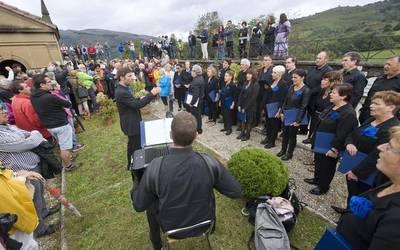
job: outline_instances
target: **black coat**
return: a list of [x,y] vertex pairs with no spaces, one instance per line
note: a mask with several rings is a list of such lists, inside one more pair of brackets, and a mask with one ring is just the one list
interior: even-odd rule
[[131,93],[129,88],[118,84],[115,94],[115,98],[120,118],[120,123],[121,129],[125,135],[130,136],[136,135],[140,134],[140,121],[142,121],[140,110],[140,108],[144,107],[154,99],[154,97],[151,93],[147,94],[144,98],[140,99],[138,98],[134,98]]
[[361,71],[356,68],[355,68],[351,70],[343,73],[343,82],[351,84],[353,87],[353,95],[351,100],[351,104],[352,104],[355,109],[356,107],[363,95],[364,89],[365,88],[367,84],[367,80],[365,76]]
[[251,83],[246,89],[246,85],[243,87],[240,93],[238,100],[238,106],[245,110],[246,113],[256,112],[257,110],[257,98],[259,90],[259,85],[256,83]]
[[204,98],[205,90],[205,86],[206,84],[204,79],[203,76],[196,76],[193,80],[189,88],[189,93],[192,94],[193,97],[191,102],[190,105],[195,105],[197,101],[201,102]]
[[359,196],[367,198],[375,204],[365,219],[358,219],[354,214],[350,212],[343,214],[337,226],[337,230],[352,246],[356,250],[362,250],[366,249],[373,250],[392,250],[399,249],[400,243],[400,232],[399,228],[400,222],[400,193],[398,192],[378,198],[376,194],[390,184],[387,184],[367,192]]

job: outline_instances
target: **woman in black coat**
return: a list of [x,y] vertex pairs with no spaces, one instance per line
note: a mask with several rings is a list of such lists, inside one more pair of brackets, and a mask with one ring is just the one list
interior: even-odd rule
[[[293,85],[289,89],[285,99],[279,113],[280,116],[284,122],[282,144],[281,151],[276,155],[283,160],[288,160],[293,157],[293,153],[297,143],[297,134],[300,126],[302,122],[306,115],[306,110],[309,100],[311,92],[309,88],[304,84],[304,80],[306,76],[306,72],[302,69],[296,69],[292,75]],[[292,115],[288,116],[290,112]]]
[[278,111],[281,109],[285,98],[287,94],[287,87],[286,82],[282,79],[282,75],[285,73],[285,69],[283,65],[279,65],[272,68],[272,84],[267,86],[262,104],[266,118],[266,125],[267,123],[266,132],[266,138],[260,143],[265,143],[264,148],[270,148],[275,147],[275,143],[278,133],[280,129],[281,122]]
[[217,114],[217,104],[219,91],[218,80],[216,77],[216,69],[212,66],[211,66],[207,68],[207,83],[205,89],[206,89],[205,98],[207,102],[208,108],[208,119],[207,123],[211,123],[211,125],[215,125],[216,124]]
[[250,137],[250,133],[252,128],[252,124],[253,124],[256,118],[257,104],[257,98],[259,90],[259,86],[257,82],[257,71],[250,69],[247,71],[245,84],[242,89],[239,96],[238,101],[238,112],[241,116],[242,121],[241,124],[241,132],[237,138],[243,141],[247,141]]
[[224,128],[220,130],[222,131],[220,132],[225,132],[226,135],[230,135],[232,132],[232,120],[234,113],[234,109],[236,100],[235,99],[236,87],[233,83],[233,79],[234,75],[232,71],[228,70],[225,73],[224,78],[225,82],[224,85],[221,90],[221,103],[220,101],[223,118],[224,126]]
[[352,85],[344,83],[336,85],[330,94],[330,100],[333,105],[334,106],[322,112],[320,118],[321,120],[317,127],[315,135],[314,150],[315,167],[314,178],[304,180],[305,182],[318,186],[310,190],[310,193],[316,195],[321,195],[327,193],[331,182],[334,176],[338,159],[339,152],[343,150],[346,137],[357,127],[358,123],[355,111],[351,104],[348,103],[351,98],[353,89]]
[[391,129],[390,142],[378,145],[379,154],[379,158],[376,166],[378,170],[388,177],[390,181],[383,185],[367,192],[357,197],[353,197],[351,201],[350,210],[343,214],[336,229],[339,234],[356,250],[370,249],[371,250],[392,250],[399,249],[400,243],[400,232],[399,228],[400,222],[400,127],[396,126]]
[[[393,91],[382,91],[377,93],[371,98],[370,112],[371,118],[367,119],[364,123],[350,134],[346,140],[346,151],[352,156],[361,153],[365,155],[365,158],[352,170],[346,173],[347,180],[348,194],[347,204],[349,207],[350,197],[363,193],[371,188],[372,184],[365,181],[368,177],[373,178],[377,173],[376,165],[379,153],[377,146],[389,142],[389,129],[400,124],[399,121],[395,115],[400,107],[400,93]],[[343,212],[342,209],[332,206],[333,209],[338,212]],[[377,185],[383,184],[382,182]]]

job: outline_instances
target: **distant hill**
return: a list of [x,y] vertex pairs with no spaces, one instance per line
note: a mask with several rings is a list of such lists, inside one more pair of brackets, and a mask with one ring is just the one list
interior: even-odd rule
[[141,35],[124,32],[119,32],[107,30],[99,29],[88,29],[84,30],[60,30],[60,43],[65,43],[69,45],[82,44],[89,44],[99,42],[103,43],[107,41],[110,46],[115,47],[121,42],[125,42],[133,40],[138,40],[155,39],[155,37],[145,35]]
[[387,0],[361,6],[350,7],[348,6],[344,7],[340,6],[332,9],[309,16],[292,20],[291,23],[293,28],[289,38],[289,43],[295,46],[304,48],[303,51],[309,50],[316,47],[323,48],[330,48],[339,54],[352,49],[360,51],[367,51],[383,49],[400,48],[400,0]]

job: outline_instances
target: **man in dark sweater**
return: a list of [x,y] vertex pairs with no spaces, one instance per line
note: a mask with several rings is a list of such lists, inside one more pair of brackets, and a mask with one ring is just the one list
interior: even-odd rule
[[361,124],[370,117],[370,110],[371,100],[375,93],[386,90],[392,90],[400,93],[400,55],[397,55],[388,59],[385,63],[384,68],[384,75],[379,77],[375,80],[368,93],[367,97],[360,110],[359,121]]
[[355,110],[363,95],[363,91],[367,84],[367,80],[365,76],[358,68],[358,66],[361,60],[361,55],[357,52],[347,52],[343,57],[342,61],[343,71],[343,83],[350,83],[353,87],[353,93],[352,98],[350,102]]
[[[220,193],[231,198],[239,198],[241,195],[241,189],[239,184],[232,176],[227,169],[212,157],[205,154],[201,155],[193,151],[192,144],[196,137],[197,123],[195,118],[188,112],[180,112],[174,118],[171,125],[171,137],[174,144],[170,149],[170,154],[161,158],[154,159],[141,178],[135,178],[134,187],[131,193],[132,202],[135,210],[139,212],[146,211],[148,221],[150,230],[150,238],[153,244],[153,248],[157,250],[161,249],[160,227],[165,231],[191,226],[207,220],[211,220],[215,221],[215,201],[213,189],[217,189]],[[183,235],[179,235],[183,238],[194,236],[205,231],[205,228],[195,230],[191,230]],[[157,168],[159,171],[153,171]]]
[[49,91],[52,87],[50,78],[49,78],[42,74],[34,75],[32,79],[33,80],[34,90],[32,91],[31,100],[33,107],[38,115],[40,120],[52,135],[52,136],[56,138],[59,144],[60,150],[60,155],[65,169],[70,170],[74,167],[71,161],[71,153],[70,151],[73,147],[73,130],[67,119],[67,114],[64,109],[67,108],[71,108],[71,103],[53,95]]

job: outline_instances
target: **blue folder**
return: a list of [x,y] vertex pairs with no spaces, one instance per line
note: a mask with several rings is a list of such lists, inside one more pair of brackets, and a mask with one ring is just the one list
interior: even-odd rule
[[277,113],[279,109],[279,102],[273,102],[275,103],[270,103],[266,104],[266,107],[268,118],[275,118],[275,116]]
[[231,96],[227,96],[229,97],[225,97],[223,101],[224,108],[226,109],[230,109],[231,106],[234,100],[235,99]]
[[314,152],[324,154],[328,152],[332,147],[331,143],[335,136],[336,135],[332,133],[320,132],[317,131],[315,137],[315,141],[313,150]]
[[212,102],[216,102],[216,91],[213,90],[209,92],[208,95],[212,101]]
[[[338,166],[338,171],[344,174],[352,170],[358,166],[368,155],[364,153],[357,151],[356,155],[355,156],[351,156],[348,152],[347,150],[342,153],[342,156],[339,167]],[[372,186],[373,183],[376,175],[377,175],[377,171],[374,171],[376,172],[370,174],[367,178],[368,179],[360,180],[361,181],[371,186]]]
[[315,247],[314,250],[354,250],[354,249],[347,240],[334,229],[332,228],[327,228],[327,229],[322,237]]
[[247,122],[246,121],[246,113],[244,112],[237,112],[237,117],[238,121],[242,122],[243,123]]
[[[295,108],[293,109],[285,109],[284,112],[284,124],[285,126],[289,126],[296,121],[297,114],[298,114],[300,110]],[[303,125],[307,125],[308,123],[308,116],[307,112],[306,112],[300,124]]]

